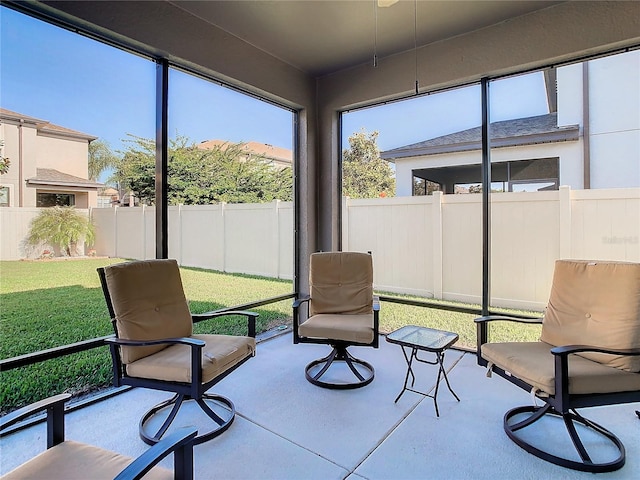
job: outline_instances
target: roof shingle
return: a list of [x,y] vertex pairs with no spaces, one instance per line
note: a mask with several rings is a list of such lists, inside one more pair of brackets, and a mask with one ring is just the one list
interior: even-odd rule
[[[557,112],[549,113],[549,114],[490,123],[490,136],[492,144],[495,148],[530,144],[577,140],[579,135],[579,125],[557,127]],[[381,153],[381,158],[390,159],[421,155],[437,154],[481,149],[482,134],[480,126],[390,150]]]

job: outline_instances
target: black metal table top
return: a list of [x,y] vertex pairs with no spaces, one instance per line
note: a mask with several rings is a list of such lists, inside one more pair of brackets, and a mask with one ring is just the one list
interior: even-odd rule
[[451,332],[419,326],[407,325],[387,335],[386,339],[388,342],[432,352],[440,352],[452,346],[459,338],[458,334]]

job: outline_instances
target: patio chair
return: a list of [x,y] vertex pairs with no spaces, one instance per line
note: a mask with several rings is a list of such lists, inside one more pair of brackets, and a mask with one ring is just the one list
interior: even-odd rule
[[[64,403],[72,396],[68,394],[61,394],[43,400],[10,413],[0,419],[0,431],[4,431],[18,422],[39,412],[46,411],[47,433],[47,449],[1,477],[4,480],[21,480],[29,478],[54,480],[76,478],[107,479],[174,479],[189,480],[193,479],[193,443],[197,433],[196,428],[187,428],[177,431],[160,442],[135,459],[94,446],[65,439]],[[173,452],[174,466],[173,471],[156,465]]]
[[[603,427],[581,416],[575,409],[640,401],[640,264],[633,263],[557,260],[548,305],[543,319],[526,320],[500,316],[489,316],[476,319],[478,330],[478,363],[489,367],[488,375],[493,372],[531,393],[544,404],[540,406],[523,406],[509,410],[504,417],[504,429],[509,438],[528,452],[544,460],[571,469],[597,473],[617,470],[625,464],[625,449],[620,439]],[[498,320],[543,324],[540,342],[487,343],[488,323]],[[559,416],[563,421],[576,453],[569,455],[550,448],[551,442],[547,432],[544,442],[536,441],[533,428],[544,424],[552,426]],[[604,447],[612,449],[615,454],[604,455]],[[591,449],[589,453],[584,443],[587,438]],[[567,435],[559,430],[557,438]]]
[[[350,346],[370,346],[378,349],[379,341],[379,302],[373,295],[373,267],[371,254],[351,252],[313,253],[310,258],[310,296],[294,300],[293,306],[293,336],[295,344],[302,343],[328,344],[333,348],[329,356],[310,362],[305,369],[306,379],[313,384],[324,388],[347,389],[362,387],[371,383],[375,374],[374,368],[370,364],[351,355],[346,349]],[[338,369],[330,369],[336,362],[340,365],[348,367],[347,378],[336,376]],[[307,312],[302,312],[300,306],[307,304]]]
[[[221,434],[230,427],[235,417],[235,407],[231,400],[222,396],[205,392],[255,354],[255,322],[258,314],[245,311],[232,311],[191,314],[184,293],[178,266],[176,260],[150,260],[121,263],[98,269],[104,294],[116,337],[105,340],[109,345],[113,363],[113,382],[115,386],[128,385],[172,392],[174,396],[150,409],[140,420],[139,431],[141,437],[149,446],[157,443],[168,429],[185,401],[197,404],[212,422],[212,428],[206,429],[194,440],[196,445]],[[208,319],[219,318],[231,315],[244,316],[247,320],[248,336],[193,334],[193,323]],[[148,429],[160,423],[156,433],[148,433]]]

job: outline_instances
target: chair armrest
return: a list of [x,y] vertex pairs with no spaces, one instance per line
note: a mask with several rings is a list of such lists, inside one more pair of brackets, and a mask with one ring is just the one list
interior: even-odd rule
[[380,305],[380,301],[378,296],[374,296],[372,305],[373,315],[374,327],[373,325],[374,333],[374,341],[372,345],[375,349],[379,347],[379,319]]
[[293,324],[292,328],[293,332],[293,340],[294,344],[299,343],[300,339],[299,335],[298,330],[300,323],[300,308],[303,304],[307,304],[307,312],[308,314],[309,304],[311,298],[309,295],[304,297],[296,298],[292,304],[293,312],[293,318],[292,320]]
[[568,345],[566,346],[562,346],[554,347],[550,350],[552,354],[560,356],[583,352],[591,352],[609,354],[635,356],[640,355],[640,349],[612,349],[600,347],[584,345]]
[[480,324],[487,323],[493,321],[508,321],[520,323],[531,324],[542,324],[543,319],[542,317],[532,318],[525,318],[513,317],[506,315],[491,315],[475,318],[474,321],[475,323]]
[[191,314],[193,323],[197,323],[201,321],[216,318],[235,315],[243,316],[247,317],[248,327],[248,336],[256,338],[256,322],[259,314],[255,312],[240,310],[236,310],[232,311],[220,311],[222,312],[214,311],[197,314]]
[[563,411],[570,406],[569,383],[569,355],[582,352],[593,352],[606,354],[625,355],[640,355],[640,349],[613,349],[584,345],[568,345],[550,348],[550,351],[554,356],[555,388],[555,396],[556,400],[560,404],[555,408],[559,408]]
[[308,297],[303,297],[295,299],[292,305],[292,308],[296,309],[300,307],[303,303],[306,303],[310,301],[311,299],[311,297],[307,296]]
[[48,410],[55,413],[58,407],[62,408],[63,411],[64,404],[72,395],[65,393],[50,397],[23,407],[8,414],[0,418],[0,432],[28,417],[43,410]]
[[198,347],[204,347],[206,343],[202,340],[185,337],[180,338],[171,338],[155,340],[134,340],[115,338],[108,338],[104,340],[105,343],[123,346],[146,346],[164,344],[183,344]]
[[489,323],[495,321],[506,321],[527,324],[542,324],[543,319],[542,317],[532,318],[524,318],[514,317],[507,315],[488,315],[475,318],[474,321],[477,325],[476,332],[477,330],[476,351],[477,361],[478,365],[485,366],[487,365],[487,361],[482,357],[481,349],[482,351],[482,345],[488,343],[489,329]]
[[196,321],[200,321],[208,319],[226,316],[237,315],[245,316],[249,318],[251,317],[256,318],[260,315],[255,312],[240,310],[235,310],[233,311],[216,311],[206,312],[198,314],[191,314],[192,318]]
[[184,428],[170,435],[163,439],[137,458],[116,476],[116,480],[136,480],[141,478],[154,466],[171,453],[174,453],[174,478],[185,479],[189,480],[193,478],[193,443],[197,433],[196,428]]

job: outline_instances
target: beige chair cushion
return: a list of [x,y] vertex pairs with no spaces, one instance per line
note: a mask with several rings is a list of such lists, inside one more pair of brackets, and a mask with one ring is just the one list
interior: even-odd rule
[[[533,386],[551,395],[555,394],[554,377],[555,379],[554,355],[549,352],[553,346],[543,342],[511,342],[507,343],[489,343],[482,345],[481,353],[483,358]],[[586,394],[631,391],[640,390],[640,374],[632,373],[598,363],[577,355],[569,355],[569,393],[576,394]]]
[[[66,441],[43,452],[22,465],[3,476],[1,480],[24,480],[28,479],[41,480],[72,480],[76,479],[81,480],[112,480],[127,466],[132,462],[131,458],[100,448],[71,441]],[[174,478],[172,471],[156,466],[147,473],[144,478],[151,480],[159,480],[163,479],[170,480]]]
[[[154,340],[168,338],[190,337],[192,333],[192,319],[184,293],[178,266],[176,260],[150,260],[123,263],[105,267],[105,277],[115,314],[119,338],[135,340]],[[127,364],[162,350],[166,345],[143,347],[121,347],[122,361]]]
[[[255,339],[251,337],[223,335],[201,335],[195,334],[191,338],[203,340],[206,344],[202,351],[202,369],[203,383],[206,383],[255,353]],[[189,383],[191,382],[191,347],[187,345],[174,345],[154,354],[140,359],[127,365],[127,374],[134,377]]]
[[310,291],[311,299],[309,307],[309,315],[324,314],[368,314],[372,312],[373,292],[373,267],[371,255],[365,253],[349,252],[327,252],[312,254],[310,258]]
[[[551,292],[543,323],[541,340],[554,346],[571,345],[588,345],[616,349],[640,349],[640,264],[634,263],[557,260],[556,264]],[[640,372],[640,356],[623,356],[592,353],[580,353],[584,357],[607,365],[634,372]]]
[[311,317],[299,326],[299,335],[303,337],[336,340],[359,343],[372,343],[374,339],[374,327],[373,314],[363,314],[351,315],[319,314]]

